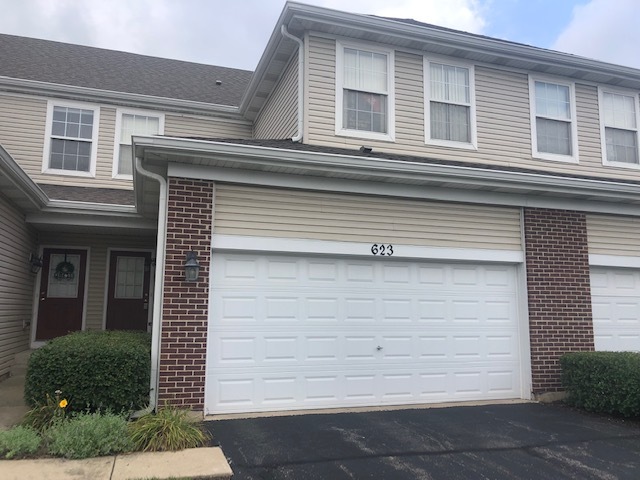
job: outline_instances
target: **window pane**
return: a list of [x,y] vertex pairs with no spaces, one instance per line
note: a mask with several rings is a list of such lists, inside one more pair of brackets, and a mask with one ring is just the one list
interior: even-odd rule
[[368,93],[349,90],[344,90],[344,99],[343,126],[348,129],[383,133],[387,133],[387,98],[385,95]]
[[121,174],[132,175],[132,145],[120,145],[119,161],[118,168],[118,173]]
[[432,100],[462,104],[470,104],[470,84],[469,69],[461,67],[430,63],[430,88]]
[[619,162],[637,164],[638,162],[637,136],[636,132],[611,128],[605,128],[606,149],[607,159],[613,162]]
[[636,122],[635,99],[631,96],[608,93],[604,93],[603,97],[604,107],[605,125],[609,127],[628,129],[634,129],[637,127]]
[[538,118],[536,119],[537,139],[537,146],[538,152],[566,155],[572,155],[571,129],[571,124],[568,122]]
[[80,138],[90,140],[93,135],[93,123],[94,115],[93,111],[75,108],[61,107],[55,106],[53,112],[53,118],[51,135],[61,137]]
[[536,115],[558,119],[571,120],[570,95],[570,90],[568,86],[536,81],[535,86]]
[[344,87],[349,89],[358,90],[363,90],[371,92],[387,92],[388,87],[387,68],[387,55],[348,48],[344,48]]
[[430,107],[430,120],[431,138],[434,139],[446,140],[469,143],[471,142],[470,113],[470,107],[436,102],[431,102]]
[[91,146],[91,142],[82,142],[70,140],[51,139],[51,150],[49,162],[49,168],[75,171],[83,171],[88,172],[90,168]]

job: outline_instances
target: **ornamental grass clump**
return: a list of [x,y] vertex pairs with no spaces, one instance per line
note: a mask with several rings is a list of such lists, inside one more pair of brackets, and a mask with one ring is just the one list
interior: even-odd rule
[[127,421],[123,416],[110,413],[93,413],[85,412],[76,414],[65,420],[56,422],[47,430],[43,434],[49,452],[53,455],[73,459],[78,459],[116,454],[131,451],[131,443],[128,436]]
[[204,446],[209,439],[208,433],[204,430],[202,422],[190,417],[190,411],[173,407],[168,407],[159,410],[156,414],[150,414],[142,417],[129,424],[129,434],[135,451],[173,451]]
[[55,423],[64,420],[66,417],[67,408],[69,407],[69,401],[62,397],[62,390],[55,390],[55,397],[51,397],[49,394],[45,394],[45,398],[44,402],[37,403],[35,407],[28,411],[25,415],[20,425],[37,431],[41,433],[50,427]]

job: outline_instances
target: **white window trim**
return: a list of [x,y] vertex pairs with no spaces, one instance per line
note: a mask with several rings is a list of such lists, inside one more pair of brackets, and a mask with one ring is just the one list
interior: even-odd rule
[[636,132],[638,156],[640,162],[640,105],[638,95],[636,91],[625,89],[598,86],[598,96],[599,108],[602,161],[603,166],[609,166],[640,170],[640,164],[632,164],[621,162],[610,161],[607,159],[607,155],[604,113],[604,102],[603,97],[604,93],[621,94],[619,95],[631,96],[634,98],[636,118]]
[[[575,83],[566,80],[553,77],[533,75],[529,75],[529,91],[531,132],[532,158],[568,163],[579,163],[579,157],[576,104]],[[535,81],[555,84],[568,87],[570,94],[570,108],[571,118],[570,122],[572,155],[563,155],[544,152],[539,152],[537,142],[537,131],[535,95]]]
[[158,135],[164,135],[165,114],[157,111],[152,111],[135,109],[119,108],[116,111],[115,134],[112,167],[112,178],[117,179],[132,180],[134,175],[122,174],[118,173],[119,167],[119,155],[121,135],[122,119],[123,114],[138,115],[142,116],[159,118]]
[[[374,140],[390,141],[395,142],[395,73],[394,68],[395,62],[393,50],[379,47],[364,43],[353,43],[336,40],[336,79],[335,88],[336,92],[335,111],[335,134],[338,136],[343,136]],[[387,97],[387,133],[380,133],[349,129],[343,127],[343,90],[344,75],[343,71],[344,61],[344,48],[349,48],[387,55],[387,76],[388,80]]]
[[[47,108],[43,154],[42,173],[48,174],[83,177],[95,177],[97,157],[100,119],[100,106],[85,103],[64,101],[47,100]],[[88,110],[92,110],[94,113],[93,121],[94,121],[92,132],[90,166],[88,172],[49,168],[52,133],[53,113],[54,107],[59,107],[78,108]]]
[[[475,85],[475,66],[469,63],[456,61],[452,61],[448,58],[428,57],[424,57],[423,66],[424,88],[425,135],[425,144],[439,146],[449,147],[461,149],[477,150],[477,131]],[[431,93],[430,84],[430,63],[435,63],[450,66],[464,68],[468,69],[469,73],[470,101],[470,128],[471,142],[462,142],[438,139],[431,139],[430,113]]]

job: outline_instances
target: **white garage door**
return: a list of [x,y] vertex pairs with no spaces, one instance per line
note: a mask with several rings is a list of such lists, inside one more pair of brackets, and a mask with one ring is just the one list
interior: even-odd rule
[[640,270],[634,269],[593,267],[591,271],[591,282],[595,346],[596,350],[623,351],[640,351]]
[[363,260],[222,254],[215,254],[212,260],[212,287],[207,361],[206,414],[219,413],[403,404],[484,399],[521,398],[521,387],[515,269],[511,266],[398,262],[379,259]]

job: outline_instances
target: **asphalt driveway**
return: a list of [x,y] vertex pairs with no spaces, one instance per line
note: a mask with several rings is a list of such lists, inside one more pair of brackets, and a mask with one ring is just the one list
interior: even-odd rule
[[386,479],[392,480],[415,479],[554,479],[640,479],[640,423],[609,419],[579,412],[559,405],[519,404],[403,410],[380,412],[331,414],[213,421],[206,424],[226,455],[234,472],[233,480],[281,479],[294,480]]

